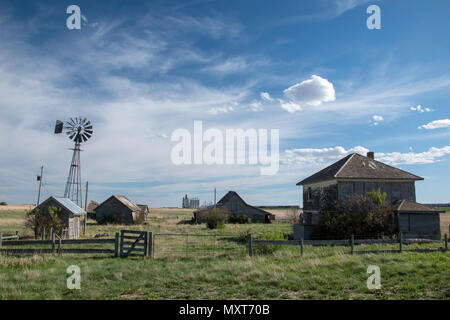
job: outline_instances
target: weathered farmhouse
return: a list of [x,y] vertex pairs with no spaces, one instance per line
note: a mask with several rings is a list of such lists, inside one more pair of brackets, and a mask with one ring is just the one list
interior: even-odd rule
[[[440,237],[440,229],[435,227],[439,224],[439,211],[430,209],[423,212],[424,206],[416,203],[415,181],[423,180],[423,178],[375,160],[373,152],[369,152],[366,157],[355,153],[349,155],[299,182],[296,185],[303,185],[303,224],[305,228],[305,236],[313,229],[309,226],[319,225],[320,210],[330,200],[342,201],[348,196],[356,194],[364,194],[379,189],[387,194],[386,201],[393,203],[397,201],[403,201],[399,211],[399,230],[408,230],[408,235],[420,234],[429,238]],[[414,222],[405,227],[406,216],[413,217]],[[418,209],[409,211],[407,209]]]
[[[239,216],[245,215],[250,218],[252,223],[269,223],[276,218],[274,215],[268,212],[250,205],[245,202],[235,191],[230,191],[216,203],[216,207],[221,208],[226,208],[229,214]],[[198,214],[214,206],[209,206],[209,207],[198,210],[194,212],[194,218],[196,222],[201,222]]]
[[69,239],[74,239],[79,238],[80,232],[80,221],[85,218],[86,212],[76,204],[69,199],[65,198],[55,197],[51,196],[36,207],[31,211],[33,212],[37,211],[41,214],[49,214],[49,207],[55,207],[61,209],[58,213],[58,218],[62,221],[64,228],[68,228],[67,234]]
[[119,223],[130,224],[135,223],[142,219],[144,214],[139,207],[126,197],[122,195],[112,195],[112,196],[99,205],[95,210],[96,215],[96,219],[98,223],[112,222]]

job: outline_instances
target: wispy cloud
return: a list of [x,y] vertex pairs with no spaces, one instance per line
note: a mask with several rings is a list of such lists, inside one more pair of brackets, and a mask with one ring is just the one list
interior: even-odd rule
[[429,123],[418,127],[420,129],[432,130],[440,128],[445,128],[450,127],[450,119],[443,119],[439,120],[435,120]]

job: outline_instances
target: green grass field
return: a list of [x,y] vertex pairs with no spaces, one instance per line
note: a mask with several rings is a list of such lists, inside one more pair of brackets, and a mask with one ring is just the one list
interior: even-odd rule
[[[181,223],[183,219],[189,219],[192,215],[191,211],[172,209],[154,209],[149,224],[141,226],[99,226],[90,220],[86,237],[91,237],[98,233],[108,233],[111,237],[121,229],[147,230],[156,233],[174,233],[191,234],[188,238],[163,236],[156,238],[155,259],[143,258],[115,258],[108,255],[36,255],[10,256],[0,255],[0,299],[7,299],[450,299],[450,254],[446,252],[420,253],[406,251],[417,248],[438,248],[443,244],[404,245],[404,253],[349,254],[349,248],[342,246],[305,246],[304,256],[300,257],[299,247],[285,246],[271,254],[260,254],[255,246],[255,255],[251,258],[247,256],[245,242],[231,241],[224,238],[194,236],[202,234],[214,235],[219,232],[208,230],[204,225],[193,225]],[[291,226],[285,222],[276,224],[228,225],[219,233],[238,239],[250,232],[256,237],[268,231],[291,232]],[[23,227],[24,211],[0,211],[0,232],[11,233],[17,230],[20,235],[31,236],[31,232]],[[68,290],[66,284],[67,275],[66,270],[69,265],[78,265],[81,270],[81,290]],[[381,270],[381,290],[368,290],[366,284],[368,276],[366,272],[369,265],[378,265]],[[355,250],[397,249],[397,245],[358,245]]]

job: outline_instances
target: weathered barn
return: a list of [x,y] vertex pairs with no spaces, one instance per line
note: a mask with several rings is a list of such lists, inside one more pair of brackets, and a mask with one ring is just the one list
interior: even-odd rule
[[[409,203],[415,203],[416,199],[415,186],[415,181],[423,180],[423,178],[410,173],[375,160],[373,152],[370,152],[365,156],[355,153],[349,155],[299,182],[296,185],[303,185],[303,225],[311,231],[310,226],[314,226],[319,224],[320,212],[322,208],[332,201],[342,201],[348,196],[356,194],[363,195],[371,191],[380,189],[382,193],[386,193],[386,201],[393,203],[400,200],[405,200]],[[426,219],[434,220],[433,215],[428,215]],[[429,230],[433,234],[434,227]],[[424,220],[424,225],[429,223]]]
[[399,200],[394,203],[394,209],[398,216],[399,231],[407,238],[424,238],[437,240],[441,240],[440,227],[440,214],[446,211],[437,210],[415,202],[406,200]]
[[144,214],[139,207],[126,197],[122,195],[112,195],[112,196],[100,204],[95,210],[96,215],[96,219],[99,224],[104,223],[111,222],[116,223],[131,224],[136,223],[143,219]]
[[86,212],[81,208],[69,199],[65,198],[55,197],[51,196],[36,207],[31,211],[35,212],[37,209],[40,214],[49,214],[49,207],[55,207],[61,209],[58,213],[58,218],[62,221],[64,228],[68,228],[67,233],[69,239],[74,239],[79,238],[80,232],[80,222],[85,218]]
[[[241,216],[245,214],[246,216],[250,218],[252,223],[269,223],[276,218],[274,215],[268,212],[250,205],[245,202],[235,191],[230,191],[216,203],[216,207],[221,208],[226,208],[228,213],[231,215]],[[201,222],[198,214],[206,210],[211,207],[203,208],[194,212],[194,218],[196,222]]]
[[141,210],[144,214],[144,220],[147,221],[149,212],[150,212],[148,205],[137,204],[137,205]]

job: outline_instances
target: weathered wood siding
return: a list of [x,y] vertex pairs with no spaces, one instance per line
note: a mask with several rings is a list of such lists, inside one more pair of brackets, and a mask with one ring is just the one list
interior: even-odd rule
[[439,213],[425,213],[421,214],[417,213],[399,213],[398,218],[399,227],[399,231],[402,232],[405,238],[420,238],[437,240],[441,240],[440,223],[440,217]]
[[262,223],[266,222],[265,219],[265,214],[258,209],[250,206],[247,206],[237,195],[233,195],[224,205],[227,209],[230,214],[233,214],[238,216],[242,215],[246,215],[250,218],[252,222],[262,222]]
[[348,196],[350,196],[354,194],[358,194],[362,195],[372,191],[380,189],[382,193],[384,192],[387,194],[386,201],[391,202],[398,200],[405,200],[416,201],[415,188],[414,182],[380,182],[358,181],[338,181],[338,200],[340,201],[344,200]]
[[96,208],[96,219],[98,223],[102,223],[109,217],[114,217],[122,219],[122,222],[128,224],[132,224],[134,220],[133,219],[133,212],[126,206],[114,197],[111,197],[105,202],[100,206]]

